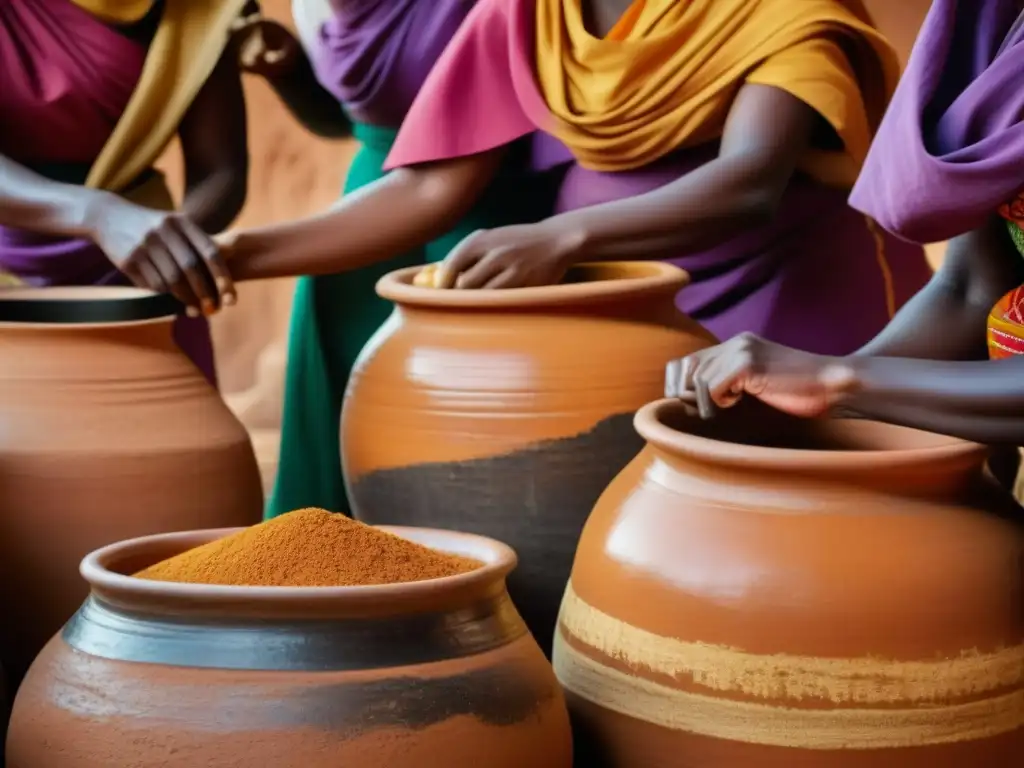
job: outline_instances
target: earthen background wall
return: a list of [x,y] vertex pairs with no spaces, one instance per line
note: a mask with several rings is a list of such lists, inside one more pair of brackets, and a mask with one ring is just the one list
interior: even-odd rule
[[[247,78],[245,85],[249,122],[249,144],[251,164],[249,198],[236,226],[247,226],[291,219],[325,208],[337,197],[355,146],[349,141],[331,142],[312,137],[294,122],[268,86],[257,78]],[[226,398],[252,433],[266,481],[269,485],[275,470],[288,319],[293,280],[278,280],[242,285],[238,305],[222,313],[213,321],[220,377]],[[866,0],[871,12],[905,57],[929,3],[925,0]],[[173,146],[161,163],[175,189],[181,189],[181,169],[178,149]],[[290,24],[290,0],[262,0],[263,9],[270,16]]]

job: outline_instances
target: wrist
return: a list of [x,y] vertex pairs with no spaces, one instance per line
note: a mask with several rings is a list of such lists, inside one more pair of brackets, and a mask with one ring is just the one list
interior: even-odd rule
[[554,216],[537,225],[545,230],[554,245],[554,252],[560,265],[566,269],[586,260],[592,238],[592,234],[585,225],[568,217]]
[[844,416],[861,416],[858,407],[869,388],[869,369],[872,357],[852,356],[831,358],[827,360],[819,376],[819,380],[826,390],[829,406],[833,415]]
[[87,190],[85,194],[80,196],[76,205],[71,206],[71,212],[68,223],[68,229],[75,234],[97,241],[104,226],[115,213],[114,209],[121,200],[117,195],[103,190]]

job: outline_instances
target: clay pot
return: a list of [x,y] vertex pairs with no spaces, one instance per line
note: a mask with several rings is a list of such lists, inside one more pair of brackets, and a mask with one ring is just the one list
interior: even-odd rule
[[788,422],[770,428],[738,418],[701,422],[665,400],[640,409],[635,424],[648,445],[603,494],[583,534],[561,612],[553,662],[575,719],[579,766],[605,768],[1009,768],[1024,754],[1024,529],[1022,512],[983,470],[985,448],[949,438],[865,421]]
[[474,768],[569,768],[572,759],[568,715],[554,674],[509,600],[503,581],[516,562],[512,550],[496,541],[450,532],[395,528],[390,531],[423,544],[483,561],[482,568],[452,577],[398,585],[327,588],[254,588],[148,582],[124,575],[234,531],[209,531],[148,537],[107,547],[89,556],[81,567],[93,593],[59,637],[54,638],[34,663],[16,699],[7,746],[8,768],[235,768],[242,765],[281,768]]
[[366,522],[449,528],[487,535],[512,545],[521,564],[508,583],[513,600],[542,647],[549,652],[559,605],[581,528],[601,491],[643,446],[631,427],[634,410],[663,393],[665,363],[713,342],[712,337],[676,310],[673,299],[688,279],[684,272],[668,264],[635,262],[583,266],[569,273],[568,284],[550,287],[491,291],[455,291],[412,286],[418,268],[396,271],[378,282],[378,294],[396,303],[396,310],[363,351],[348,387],[342,421],[343,464],[354,516]]
[[4,616],[0,645],[13,689],[39,650],[80,605],[88,590],[77,574],[81,558],[100,546],[135,536],[183,529],[212,528],[258,522],[262,511],[262,492],[256,463],[247,434],[199,372],[172,342],[172,319],[178,305],[171,298],[129,288],[58,288],[0,290],[0,513],[0,615]]

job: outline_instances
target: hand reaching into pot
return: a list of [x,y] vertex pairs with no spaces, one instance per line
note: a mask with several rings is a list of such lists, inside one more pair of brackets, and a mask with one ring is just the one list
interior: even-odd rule
[[748,394],[781,412],[800,417],[814,417],[826,414],[845,397],[858,387],[854,369],[841,359],[806,353],[769,342],[751,334],[742,334],[724,343],[669,363],[666,373],[665,396],[693,400],[702,418],[711,418],[718,409],[732,408]]
[[572,264],[579,260],[578,254],[582,244],[581,236],[543,223],[538,224],[516,225],[475,232],[458,244],[441,264],[438,270],[438,287],[462,289],[501,289],[553,285],[561,281]]

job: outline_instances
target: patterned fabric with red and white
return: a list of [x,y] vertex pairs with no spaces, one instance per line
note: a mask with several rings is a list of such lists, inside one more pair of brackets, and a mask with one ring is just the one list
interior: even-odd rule
[[[1003,359],[1017,354],[1024,355],[1024,285],[1005,295],[996,305],[990,314],[988,324],[988,345],[992,359]],[[1012,237],[1024,258],[1024,191],[1016,198],[999,209],[1000,215],[1008,221]]]

